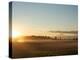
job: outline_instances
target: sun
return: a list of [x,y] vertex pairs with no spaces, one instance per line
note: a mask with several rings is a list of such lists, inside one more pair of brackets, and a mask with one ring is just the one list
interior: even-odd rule
[[12,37],[15,38],[21,36],[21,32],[16,31],[12,31]]
[[13,29],[12,34],[12,42],[16,42],[21,43],[25,41],[20,37],[23,36],[21,32],[17,31],[14,31]]

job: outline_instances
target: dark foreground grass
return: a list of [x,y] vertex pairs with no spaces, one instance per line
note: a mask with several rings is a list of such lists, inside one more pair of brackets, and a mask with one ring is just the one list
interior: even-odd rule
[[78,46],[77,41],[78,40],[63,40],[59,41],[53,40],[48,41],[47,40],[43,41],[29,41],[21,43],[18,42],[14,43],[16,42],[12,43],[12,58],[24,58],[33,57],[37,57],[50,56],[54,56],[67,55],[73,55],[78,54],[78,50],[77,52],[78,48],[77,44]]

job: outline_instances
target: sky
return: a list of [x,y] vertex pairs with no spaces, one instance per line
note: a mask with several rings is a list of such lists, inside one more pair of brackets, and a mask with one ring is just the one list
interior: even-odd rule
[[12,30],[18,31],[26,35],[40,35],[45,33],[46,35],[46,33],[49,34],[49,33],[46,32],[50,31],[73,31],[78,30],[78,9],[77,5],[68,5],[54,4],[50,4],[36,3],[22,2],[13,2],[12,5]]

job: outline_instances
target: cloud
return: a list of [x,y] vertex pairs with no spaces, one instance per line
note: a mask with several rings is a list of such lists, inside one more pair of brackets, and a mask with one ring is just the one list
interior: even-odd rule
[[47,32],[56,33],[68,33],[71,34],[69,33],[73,34],[71,33],[75,34],[73,33],[77,34],[79,32],[77,31],[49,31]]

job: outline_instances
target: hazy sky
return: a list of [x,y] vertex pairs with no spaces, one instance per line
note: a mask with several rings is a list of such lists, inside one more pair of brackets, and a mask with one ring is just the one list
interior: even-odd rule
[[67,30],[65,31],[71,30],[69,31],[73,30],[77,30],[78,26],[77,27],[78,21],[78,7],[74,5],[63,5],[49,4],[42,4],[38,3],[40,4],[35,3],[37,4],[33,3],[18,2],[13,2],[12,7],[12,14],[13,12],[12,17],[12,22],[13,20],[12,26],[13,30],[15,30],[23,33],[27,35],[32,34],[30,35],[35,34],[43,34],[40,32],[45,32],[54,30],[53,31],[59,30],[57,31],[63,30],[61,31],[65,30],[63,31]]

